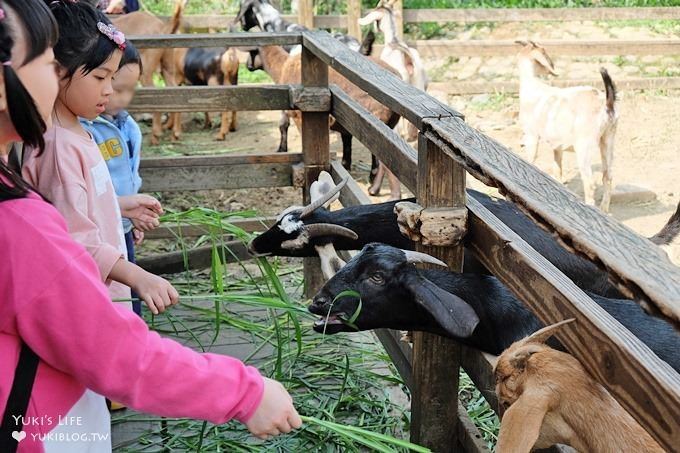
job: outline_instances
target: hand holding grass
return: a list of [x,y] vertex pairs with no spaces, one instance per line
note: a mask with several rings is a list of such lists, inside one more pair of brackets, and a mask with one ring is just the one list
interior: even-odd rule
[[302,421],[293,404],[292,398],[283,386],[278,382],[272,379],[264,378],[264,391],[261,403],[246,425],[249,431],[255,436],[261,439],[267,439],[271,436],[276,436],[283,433],[287,433],[302,426]]
[[109,274],[109,278],[124,284],[132,288],[145,303],[154,315],[164,312],[166,308],[179,303],[179,295],[175,288],[166,280],[160,277],[146,271],[140,267],[121,258],[115,264]]

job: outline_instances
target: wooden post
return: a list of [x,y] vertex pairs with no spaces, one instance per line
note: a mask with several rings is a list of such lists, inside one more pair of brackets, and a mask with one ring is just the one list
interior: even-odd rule
[[393,3],[393,9],[395,18],[395,22],[396,34],[399,39],[403,41],[404,35],[404,29],[403,0],[393,0],[392,5]]
[[313,0],[299,0],[298,7],[298,23],[310,29],[314,28],[314,8]]
[[[439,453],[455,451],[458,444],[457,435],[458,377],[461,353],[459,345],[452,340],[440,336],[414,331],[413,358],[413,378],[414,384],[412,404],[411,441],[423,445]],[[419,134],[418,153],[418,183],[417,196],[419,204],[426,208],[437,207],[452,207],[457,208],[465,206],[465,170],[421,134]],[[459,272],[462,268],[463,247],[430,247],[418,245],[417,250],[439,257],[450,266],[450,270]]]
[[[309,188],[316,179],[321,171],[330,169],[329,134],[329,118],[327,112],[302,112],[302,142],[303,160],[305,167],[304,178],[305,178],[303,195],[305,205],[310,202]],[[302,51],[302,87],[323,87],[328,88],[328,66],[303,46]],[[303,262],[305,283],[305,297],[312,297],[323,284],[324,280],[321,271],[320,260],[316,258],[305,258]],[[305,2],[300,2],[301,8]]]
[[348,0],[347,9],[347,13],[348,35],[352,36],[360,41],[362,40],[361,31],[358,21],[361,17],[361,0]]

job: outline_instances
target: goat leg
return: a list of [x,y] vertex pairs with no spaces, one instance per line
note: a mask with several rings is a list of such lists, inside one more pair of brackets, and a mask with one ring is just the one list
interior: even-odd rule
[[287,113],[285,111],[281,113],[279,122],[280,140],[280,144],[277,152],[281,153],[288,151],[287,142],[288,134],[288,130],[290,123],[290,119]]
[[346,133],[342,133],[341,135],[343,151],[342,158],[342,165],[346,170],[350,171],[352,163],[352,148],[351,144],[352,140],[352,136]]
[[390,188],[390,196],[389,201],[401,200],[401,184],[399,180],[393,172],[386,167],[385,166]]
[[377,177],[379,169],[379,161],[375,155],[371,154],[371,169],[369,175],[369,184],[373,184],[376,177]]
[[378,170],[374,180],[368,191],[369,195],[374,196],[378,196],[380,193],[382,184],[386,170],[386,166],[382,162],[378,161],[379,163]]
[[204,112],[204,130],[210,130],[212,127],[212,123],[211,119],[210,114],[209,112]]
[[215,140],[220,141],[225,141],[226,136],[229,132],[229,120],[228,115],[229,117],[229,112],[221,112],[221,118],[220,129],[215,135]]

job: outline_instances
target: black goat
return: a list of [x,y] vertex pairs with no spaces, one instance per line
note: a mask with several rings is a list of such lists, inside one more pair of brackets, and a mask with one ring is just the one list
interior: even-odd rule
[[[289,207],[279,217],[276,224],[250,242],[249,249],[253,255],[265,255],[307,257],[317,255],[317,248],[332,244],[336,250],[359,250],[368,243],[380,242],[402,249],[414,250],[415,246],[413,242],[401,234],[394,209],[399,200],[383,203],[349,207],[332,212],[319,205],[312,209],[300,207]],[[522,237],[525,241],[582,289],[605,297],[616,298],[623,297],[617,288],[609,282],[607,273],[588,260],[572,253],[563,248],[552,235],[539,227],[514,204],[506,200],[494,198],[469,188],[466,193],[481,204],[511,229]],[[680,234],[680,204],[678,210],[659,233],[649,239],[656,244],[668,244]],[[347,234],[308,237],[306,229],[313,224],[339,225],[356,233],[357,239],[350,238]],[[463,272],[489,274],[489,272],[467,248]],[[401,201],[415,202],[415,198]]]
[[[330,334],[382,328],[423,331],[454,338],[462,343],[488,353],[497,355],[516,341],[543,327],[539,319],[528,309],[494,276],[476,274],[454,273],[443,270],[417,270],[413,263],[420,262],[443,264],[434,258],[418,252],[406,251],[382,244],[369,244],[328,281],[315,297],[309,310],[322,318],[314,324],[314,330]],[[634,334],[663,360],[680,372],[680,336],[668,322],[646,315],[634,301],[622,299],[610,299],[589,293],[595,302]],[[348,290],[357,292],[361,301],[351,296],[336,297],[342,292]],[[347,320],[354,318],[351,326]]]

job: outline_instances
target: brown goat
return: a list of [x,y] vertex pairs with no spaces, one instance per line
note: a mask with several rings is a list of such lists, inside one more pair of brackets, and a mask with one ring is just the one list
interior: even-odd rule
[[497,453],[528,453],[534,448],[547,448],[557,443],[568,445],[581,452],[660,452],[664,451],[652,438],[619,404],[604,387],[592,379],[577,359],[566,353],[555,350],[543,344],[561,325],[574,321],[570,319],[541,329],[530,336],[513,344],[500,355],[495,368],[496,390],[501,410],[507,409],[503,415],[497,446]]
[[[259,48],[259,55],[265,70],[277,84],[301,84],[301,54],[288,54],[281,46],[266,46]],[[329,84],[335,84],[355,101],[371,112],[381,121],[392,128],[396,125],[399,119],[399,115],[372,98],[365,92],[350,82],[333,69],[329,67]],[[388,177],[390,181],[391,199],[397,199],[401,198],[400,184],[398,179],[387,169]],[[338,132],[343,136],[343,146],[346,137],[351,135],[332,117],[329,125],[331,130]],[[293,120],[300,131],[301,129],[301,111],[291,110],[286,112],[287,116]],[[375,63],[398,76],[396,71],[383,62],[375,58],[368,57]],[[378,193],[382,178],[376,177],[373,186],[368,193]],[[343,161],[347,158],[343,148]]]
[[[172,18],[168,23],[148,12],[138,11],[115,18],[112,23],[127,35],[164,35],[177,33],[180,28],[182,15],[187,0],[177,0]],[[180,49],[161,48],[159,49],[141,49],[140,53],[142,60],[143,72],[141,78],[141,84],[145,87],[154,87],[153,74],[160,71],[167,87],[177,86],[176,79],[176,59],[181,58],[183,54]],[[153,113],[151,144],[158,144],[162,135],[161,113]],[[178,127],[173,130],[172,141],[179,139],[181,131]],[[171,121],[175,114],[170,114]],[[177,120],[174,124],[180,124]]]

